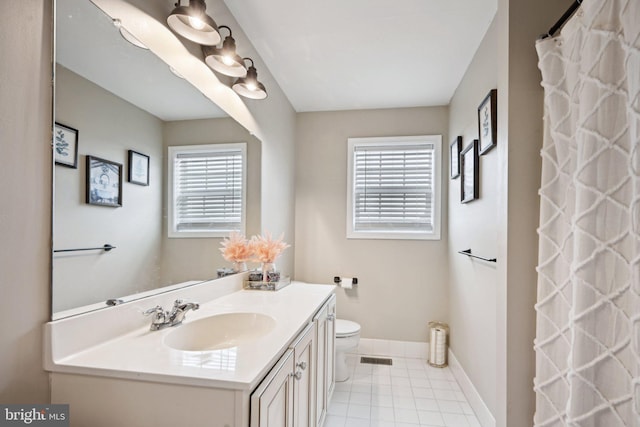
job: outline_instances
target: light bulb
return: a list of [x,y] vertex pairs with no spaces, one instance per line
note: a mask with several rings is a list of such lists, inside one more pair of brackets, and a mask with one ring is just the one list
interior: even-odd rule
[[222,62],[226,65],[228,66],[232,66],[234,63],[234,61],[232,57],[228,55],[224,55],[222,58]]
[[251,91],[255,91],[257,89],[257,85],[252,81],[248,81],[246,84],[247,89]]
[[189,16],[188,20],[191,27],[197,30],[202,30],[205,26],[205,22],[201,19],[199,17],[195,17]]

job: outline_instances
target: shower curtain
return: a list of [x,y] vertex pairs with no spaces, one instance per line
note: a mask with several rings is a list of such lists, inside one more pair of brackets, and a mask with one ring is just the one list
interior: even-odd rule
[[540,214],[537,318],[535,391],[536,395],[535,427],[565,426],[598,427],[640,426],[640,0],[584,0],[580,10],[565,26],[558,37],[541,40],[537,44],[544,96],[545,118]]

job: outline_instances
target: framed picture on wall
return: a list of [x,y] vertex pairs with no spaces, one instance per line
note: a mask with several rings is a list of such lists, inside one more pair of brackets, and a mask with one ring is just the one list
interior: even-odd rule
[[493,88],[478,107],[479,154],[482,155],[486,153],[496,146],[497,140],[497,90]]
[[478,198],[479,196],[479,165],[478,140],[475,140],[462,151],[460,156],[461,178],[461,203],[467,203]]
[[56,122],[54,125],[53,143],[55,164],[75,169],[77,168],[78,148],[78,130],[73,128]]
[[128,182],[135,184],[145,186],[149,186],[149,168],[150,156],[132,150],[128,150]]
[[117,207],[122,207],[122,165],[118,163],[88,155],[86,158],[86,203],[94,205]]
[[454,179],[460,176],[460,154],[462,147],[462,136],[458,136],[450,145],[450,178]]

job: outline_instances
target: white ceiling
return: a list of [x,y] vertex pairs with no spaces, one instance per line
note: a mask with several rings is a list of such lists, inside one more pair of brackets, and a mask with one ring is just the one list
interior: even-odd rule
[[226,4],[297,111],[314,111],[447,105],[464,74],[497,9],[497,0],[225,0]]
[[[397,0],[393,2],[380,0],[224,0],[297,112],[444,105],[449,103],[496,11],[498,0]],[[177,120],[227,115],[185,81],[174,76],[165,64],[151,53],[133,46],[120,37],[110,18],[88,1],[57,0],[57,60],[66,67],[163,120]],[[216,19],[214,7],[207,10]],[[242,45],[237,48],[242,55]]]
[[219,108],[187,82],[173,74],[167,65],[149,51],[134,46],[122,38],[110,18],[89,1],[67,0],[56,0],[56,61],[62,65],[134,105],[165,121],[220,117],[227,117],[226,113]]

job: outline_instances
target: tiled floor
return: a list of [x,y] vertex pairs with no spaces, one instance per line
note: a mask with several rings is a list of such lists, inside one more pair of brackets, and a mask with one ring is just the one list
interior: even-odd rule
[[325,427],[414,427],[418,426],[481,427],[477,419],[449,368],[436,368],[429,366],[426,360],[393,357],[393,366],[360,364],[360,356],[349,355],[347,360],[351,373],[349,380],[337,384],[329,407]]

